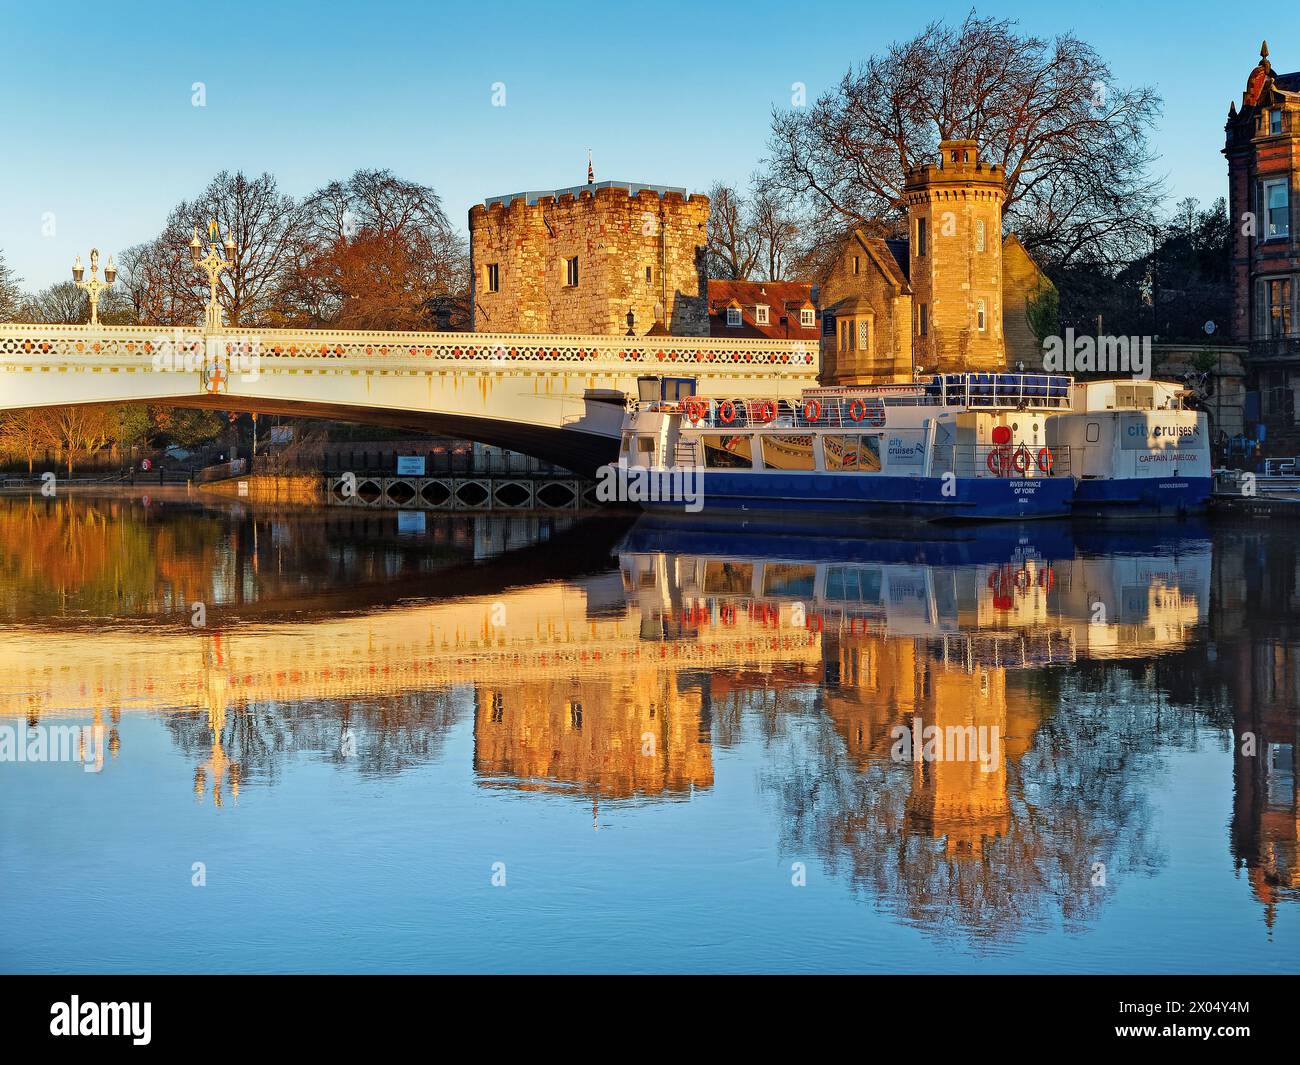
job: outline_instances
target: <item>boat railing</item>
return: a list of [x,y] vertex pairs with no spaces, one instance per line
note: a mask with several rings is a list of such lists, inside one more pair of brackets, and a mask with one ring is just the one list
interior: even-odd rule
[[1024,444],[992,445],[975,444],[935,444],[931,464],[931,476],[938,477],[950,473],[960,478],[972,477],[1017,479],[1071,476],[1070,448],[1064,445],[1051,446]]

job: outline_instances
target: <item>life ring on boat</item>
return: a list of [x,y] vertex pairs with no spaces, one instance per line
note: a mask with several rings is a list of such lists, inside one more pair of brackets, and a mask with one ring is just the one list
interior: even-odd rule
[[1010,457],[1012,467],[1019,473],[1024,473],[1028,470],[1031,460],[1030,454],[1022,444]]
[[864,401],[860,399],[853,399],[849,405],[849,415],[852,420],[856,422],[862,421],[866,414],[867,409]]
[[1037,463],[1038,467],[1042,472],[1051,474],[1054,464],[1054,457],[1049,447],[1044,447],[1039,450],[1037,457]]
[[1051,591],[1054,586],[1054,571],[1051,567],[1047,567],[1038,571],[1037,578],[1037,583],[1046,591]]
[[1001,447],[989,451],[986,463],[989,471],[996,476],[1001,476],[1010,464],[1009,448]]
[[755,421],[761,424],[765,424],[774,420],[776,415],[776,409],[774,403],[769,400],[763,400],[756,403],[752,404],[752,416]]
[[719,406],[719,417],[722,422],[726,424],[730,424],[734,422],[736,415],[736,408],[734,402],[730,400],[726,400]]
[[820,403],[814,399],[810,399],[805,404],[803,410],[803,416],[806,421],[814,422],[819,420],[821,416],[822,410]]
[[696,400],[688,400],[683,407],[686,415],[691,422],[696,423],[700,422],[704,417],[706,413],[706,408],[704,404]]

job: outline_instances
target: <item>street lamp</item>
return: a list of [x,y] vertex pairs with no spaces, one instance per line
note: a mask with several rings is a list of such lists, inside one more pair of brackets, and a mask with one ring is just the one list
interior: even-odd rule
[[104,270],[104,280],[101,282],[98,276],[99,262],[99,252],[97,248],[92,248],[90,256],[90,268],[91,276],[89,280],[83,280],[85,271],[78,254],[72,268],[74,282],[77,287],[87,292],[90,304],[91,313],[89,325],[98,325],[97,306],[101,290],[109,288],[114,284],[117,272],[111,254]]
[[192,261],[196,267],[204,269],[209,276],[210,298],[205,309],[205,330],[219,330],[222,326],[222,314],[217,298],[217,286],[221,271],[235,266],[236,245],[232,235],[228,234],[223,245],[218,245],[217,240],[220,231],[214,219],[208,226],[208,253],[204,255],[202,242],[195,226],[189,247]]

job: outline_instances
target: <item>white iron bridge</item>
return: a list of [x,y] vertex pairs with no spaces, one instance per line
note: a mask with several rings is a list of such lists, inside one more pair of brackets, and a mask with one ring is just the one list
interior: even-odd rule
[[794,398],[817,381],[818,355],[815,343],[761,339],[232,329],[213,331],[150,326],[68,326],[0,323],[0,411],[80,404],[145,403],[336,419],[449,435],[495,445],[588,473],[615,456],[625,402],[637,395],[637,377],[651,375],[695,378],[701,393],[739,398]]

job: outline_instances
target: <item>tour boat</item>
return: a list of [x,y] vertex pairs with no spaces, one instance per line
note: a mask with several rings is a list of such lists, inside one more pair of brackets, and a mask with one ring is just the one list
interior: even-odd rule
[[1102,380],[1074,383],[1072,412],[1054,415],[1048,420],[1046,440],[1051,447],[1068,449],[1075,483],[1073,510],[1082,516],[1144,516],[1205,512],[1211,495],[1212,477],[1207,414],[1186,407],[1187,390],[1178,383],[1162,381]]
[[781,512],[783,520],[823,521],[832,516],[856,519],[915,517],[931,520],[1025,520],[1069,515],[1074,486],[1067,449],[1049,444],[1045,433],[1050,415],[1070,411],[1072,378],[1045,374],[959,373],[935,375],[914,383],[807,389],[797,401],[695,396],[693,379],[642,378],[639,400],[631,405],[624,422],[616,472],[621,498],[654,510],[721,513]]

